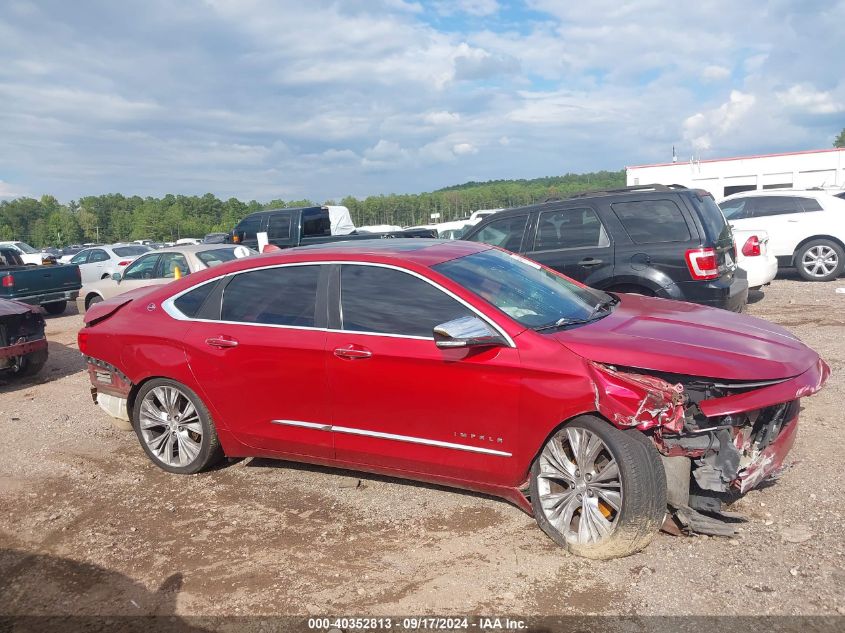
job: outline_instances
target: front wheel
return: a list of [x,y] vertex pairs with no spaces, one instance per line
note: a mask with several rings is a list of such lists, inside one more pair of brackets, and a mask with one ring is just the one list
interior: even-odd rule
[[168,472],[182,474],[194,474],[210,467],[222,459],[223,455],[210,413],[198,396],[186,386],[170,379],[153,379],[142,387],[137,395],[133,408],[132,422],[143,449],[154,464]]
[[832,281],[841,275],[845,266],[845,253],[840,245],[830,240],[819,239],[811,241],[804,245],[796,252],[795,259],[796,268],[803,278],[810,281]]
[[549,438],[532,465],[530,481],[530,494],[536,520],[543,531],[557,543],[576,555],[596,559],[608,559],[630,555],[644,548],[652,539],[661,526],[666,510],[666,479],[661,460],[654,446],[636,430],[621,431],[602,419],[590,416],[582,416],[563,426]]

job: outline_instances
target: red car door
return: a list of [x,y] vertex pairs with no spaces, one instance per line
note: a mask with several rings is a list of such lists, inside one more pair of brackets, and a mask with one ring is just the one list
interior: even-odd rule
[[[321,277],[326,267],[315,265],[287,265],[241,272],[224,281],[220,319],[195,320],[185,338],[189,364],[203,392],[202,398],[214,408],[212,412],[240,441],[251,446],[280,453],[328,458],[333,456],[332,438],[327,428],[330,418],[326,371],[326,320],[325,299],[320,299]],[[178,310],[180,298],[173,304]]]
[[[442,350],[435,346],[432,333],[433,326],[462,316],[477,315],[468,306],[440,288],[407,271],[374,265],[342,264],[339,275],[340,306],[337,316],[341,322],[328,334],[328,370],[332,407],[332,425],[337,459],[376,467],[426,473],[470,481],[505,482],[511,477],[512,454],[517,443],[517,412],[520,386],[519,359],[516,347]],[[328,301],[337,301],[337,291]]]

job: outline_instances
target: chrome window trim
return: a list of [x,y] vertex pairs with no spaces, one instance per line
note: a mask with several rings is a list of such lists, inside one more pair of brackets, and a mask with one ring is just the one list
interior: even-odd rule
[[286,426],[291,426],[345,434],[363,436],[438,447],[505,457],[512,457],[512,453],[504,451],[425,438],[387,433],[362,429],[325,424],[292,420],[283,420],[271,420],[271,424]]
[[295,262],[268,265],[227,273],[196,284],[174,295],[161,302],[161,307],[168,315],[177,320],[205,323],[216,323],[232,325],[243,325],[257,327],[323,331],[337,333],[356,334],[394,338],[431,341],[433,337],[427,337],[377,332],[364,332],[360,331],[313,327],[227,321],[219,320],[198,319],[189,317],[180,312],[174,305],[175,301],[183,295],[208,283],[216,282],[221,279],[254,271],[294,266],[317,265],[351,265],[372,266],[393,269],[416,277],[426,282],[456,300],[470,310],[502,336],[510,348],[516,348],[515,342],[497,323],[482,313],[466,301],[434,281],[418,273],[396,265],[376,262],[331,260],[327,261]]

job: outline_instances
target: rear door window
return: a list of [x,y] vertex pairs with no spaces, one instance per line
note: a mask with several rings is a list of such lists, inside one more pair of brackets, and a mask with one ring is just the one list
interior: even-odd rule
[[181,253],[162,253],[160,257],[159,264],[156,274],[156,278],[167,278],[171,279],[175,278],[175,272],[178,267],[181,275],[186,275],[191,273],[186,257]]
[[681,210],[673,200],[646,200],[644,201],[618,202],[611,204],[611,208],[622,224],[632,241],[637,244],[644,244],[674,242],[685,242],[691,239],[689,228]]
[[528,220],[528,214],[515,216],[503,217],[491,221],[480,229],[477,233],[467,238],[470,241],[481,242],[513,251],[520,251],[523,237]]
[[748,198],[748,205],[750,212],[750,217],[764,217],[789,214],[802,213],[804,209],[799,205],[798,198],[791,196],[756,196]]
[[245,323],[307,327],[315,327],[315,311],[320,265],[308,265],[306,266],[288,266],[250,271],[235,275],[225,288],[222,304],[221,320]]
[[471,310],[441,290],[417,277],[395,269],[362,265],[343,265],[341,271],[341,300],[342,330],[432,338],[434,327],[459,317],[473,315]]
[[281,213],[275,213],[270,216],[267,232],[269,240],[289,240],[291,235],[291,212],[283,212]]
[[595,211],[589,208],[577,208],[542,212],[539,216],[537,232],[534,247],[534,251],[568,249],[594,247],[607,247],[610,243],[606,232]]
[[813,198],[805,198],[797,198],[797,200],[802,207],[804,212],[809,212],[822,211],[823,209],[817,200]]

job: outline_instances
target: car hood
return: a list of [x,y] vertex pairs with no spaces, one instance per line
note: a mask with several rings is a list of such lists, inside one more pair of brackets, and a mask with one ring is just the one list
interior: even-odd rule
[[620,294],[621,301],[608,316],[582,327],[557,332],[553,336],[562,344],[580,356],[597,362],[656,371],[730,380],[772,380],[788,378],[802,374],[817,363],[819,356],[784,328],[759,318],[678,301]]

